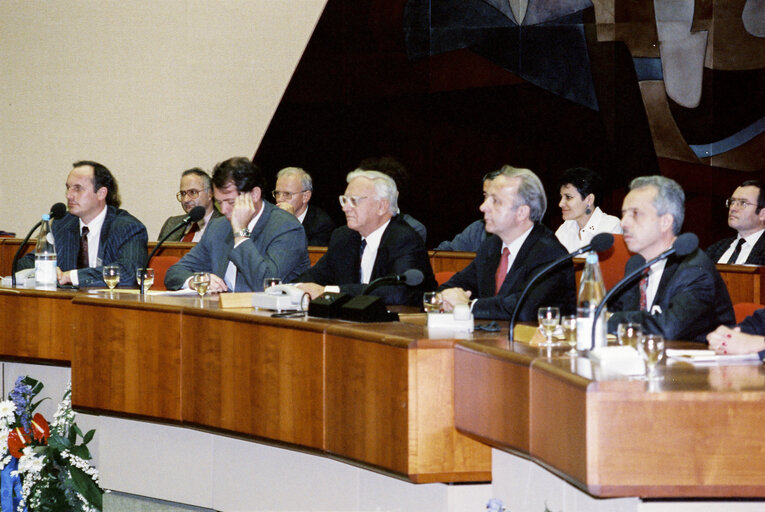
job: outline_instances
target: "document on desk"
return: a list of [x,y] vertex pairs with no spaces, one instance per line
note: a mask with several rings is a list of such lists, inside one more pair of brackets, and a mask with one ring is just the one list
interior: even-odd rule
[[703,350],[699,349],[695,350],[667,349],[666,354],[668,358],[693,364],[725,364],[747,362],[759,362],[759,356],[756,354],[729,355],[725,354],[717,354],[712,350]]

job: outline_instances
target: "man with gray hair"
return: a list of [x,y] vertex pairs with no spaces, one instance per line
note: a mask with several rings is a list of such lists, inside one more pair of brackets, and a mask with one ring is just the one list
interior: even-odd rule
[[[179,230],[170,235],[167,241],[199,242],[210,221],[223,215],[214,207],[211,179],[209,175],[203,170],[199,168],[191,168],[182,173],[179,192],[175,196],[187,214],[196,206],[204,206],[206,215],[200,221],[190,223],[185,230]],[[187,215],[179,215],[169,217],[162,226],[158,238],[160,240],[183,222]]]
[[[614,312],[608,323],[608,332],[616,332],[619,323],[634,322],[641,323],[647,332],[663,335],[666,339],[704,341],[707,333],[720,325],[733,325],[735,319],[729,294],[714,264],[703,251],[697,249],[683,257],[673,255],[652,265],[645,274],[622,292],[608,308]],[[634,178],[630,185],[630,190],[623,202],[621,223],[624,233],[624,240],[629,250],[638,254],[648,261],[658,256],[672,246],[681,230],[684,217],[684,191],[674,180],[659,175]],[[630,259],[625,270],[625,275],[637,268],[640,263]]]
[[296,167],[288,167],[278,171],[275,187],[272,193],[278,207],[294,215],[303,226],[309,246],[327,246],[332,232],[335,228],[335,224],[325,211],[314,205],[309,206],[309,202],[312,196],[312,178],[304,169]]
[[433,290],[436,284],[423,240],[411,227],[396,216],[398,192],[394,180],[379,171],[356,170],[348,174],[345,194],[339,197],[340,204],[346,216],[347,226],[338,227],[332,234],[327,251],[314,266],[303,273],[298,279],[301,288],[310,294],[312,299],[327,291],[338,291],[354,295],[362,294],[366,285],[375,279],[393,274],[401,274],[410,269],[420,270],[425,277],[419,286],[383,286],[374,290],[373,294],[382,296],[386,304],[421,305],[423,292]]
[[[504,165],[489,184],[480,208],[484,215],[485,229],[490,234],[480,246],[474,260],[465,268],[440,287],[444,310],[451,311],[458,304],[470,304],[473,314],[478,318],[509,319],[527,283],[544,267],[567,252],[551,230],[541,224],[546,208],[546,195],[540,180],[532,171]],[[518,317],[520,321],[537,321],[537,309],[541,306],[558,306],[563,314],[574,312],[576,299],[573,265],[569,262],[536,283],[522,303]]]

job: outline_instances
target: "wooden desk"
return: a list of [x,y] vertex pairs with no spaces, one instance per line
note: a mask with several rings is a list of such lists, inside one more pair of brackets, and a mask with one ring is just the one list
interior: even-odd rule
[[[602,376],[602,368],[585,358],[569,358],[560,354],[548,359],[537,350],[515,342],[512,347],[466,341],[458,343],[455,356],[455,421],[458,429],[502,450],[523,454],[596,497],[765,497],[765,438],[759,434],[765,418],[765,376],[758,365],[699,367],[683,364],[659,368],[663,379],[657,383]],[[469,392],[476,389],[493,389],[491,397]]]

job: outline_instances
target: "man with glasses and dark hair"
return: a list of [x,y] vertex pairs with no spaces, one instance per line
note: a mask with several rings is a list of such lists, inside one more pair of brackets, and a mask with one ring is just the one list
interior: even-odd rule
[[188,287],[188,282],[195,272],[210,272],[209,292],[237,291],[262,291],[264,277],[276,277],[286,281],[294,280],[310,266],[304,230],[295,217],[264,200],[265,180],[259,168],[245,157],[235,157],[217,164],[213,170],[212,183],[215,202],[224,217],[211,220],[199,243],[165,274],[165,286],[172,290]]
[[288,167],[278,171],[275,188],[272,193],[278,207],[294,215],[301,223],[305,231],[309,246],[327,246],[332,232],[335,228],[335,224],[325,211],[314,205],[308,206],[312,195],[312,178],[305,170],[295,167]]
[[348,174],[345,194],[339,197],[340,204],[346,216],[347,225],[337,228],[332,234],[326,254],[312,267],[299,277],[300,287],[314,298],[327,291],[337,291],[354,295],[362,294],[366,285],[377,278],[394,274],[401,274],[410,269],[420,270],[425,278],[419,286],[383,286],[374,290],[371,294],[383,297],[386,304],[420,305],[424,291],[434,290],[436,283],[423,240],[408,224],[396,216],[398,193],[394,180],[380,171],[356,170]]
[[737,236],[720,240],[705,250],[712,261],[719,263],[765,265],[765,239],[762,235],[765,230],[765,186],[760,180],[750,180],[742,183],[734,192],[731,198],[726,200],[726,206],[728,210],[728,225],[737,231]]
[[[203,170],[199,168],[194,168],[183,171],[179,191],[176,195],[176,199],[180,202],[183,209],[187,214],[196,206],[204,206],[206,214],[200,221],[191,223],[186,229],[177,231],[168,238],[168,241],[199,242],[210,220],[222,216],[220,212],[214,208],[211,181],[210,176]],[[159,241],[182,222],[186,215],[171,216],[166,220],[161,229],[158,237]]]
[[[126,211],[119,208],[121,203],[117,181],[106,167],[94,161],[77,161],[66,179],[66,195],[68,214],[61,219],[53,222],[51,228],[55,239],[57,252],[58,284],[85,287],[106,287],[102,275],[103,265],[118,265],[120,269],[120,286],[135,286],[136,269],[144,264],[147,253],[147,230],[141,222]],[[19,269],[34,267],[34,253],[30,253],[19,261]]]

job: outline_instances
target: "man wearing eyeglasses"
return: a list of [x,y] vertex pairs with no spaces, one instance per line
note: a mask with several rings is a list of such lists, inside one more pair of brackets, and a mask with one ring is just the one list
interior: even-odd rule
[[354,295],[362,294],[366,285],[377,278],[395,274],[403,274],[406,270],[414,269],[422,271],[424,278],[419,286],[383,286],[374,290],[371,294],[381,296],[387,305],[421,305],[423,292],[435,289],[436,284],[424,242],[414,229],[396,215],[398,211],[398,191],[392,178],[378,171],[356,170],[348,174],[346,193],[338,198],[348,224],[338,228],[332,233],[327,252],[317,263],[298,278],[299,286],[314,298],[327,291],[338,291]]
[[310,266],[304,230],[295,217],[264,200],[262,196],[266,181],[259,168],[245,157],[235,157],[217,164],[213,172],[212,181],[215,202],[224,217],[211,220],[200,241],[177,263],[168,269],[165,278],[165,286],[171,290],[188,287],[188,282],[195,272],[210,272],[209,292],[235,291],[239,292],[262,291],[264,278],[276,277],[288,282],[293,280]]
[[735,190],[731,198],[726,200],[726,206],[728,210],[728,225],[737,231],[737,236],[720,240],[709,247],[706,251],[710,258],[717,263],[765,265],[765,239],[762,235],[765,230],[765,186],[760,180],[750,180],[745,182]]
[[312,194],[312,178],[305,170],[295,167],[288,167],[278,171],[275,188],[272,193],[278,207],[294,215],[301,223],[305,231],[309,246],[327,246],[332,232],[335,228],[335,224],[326,212],[317,206],[309,204]]
[[[192,222],[185,230],[180,230],[174,233],[169,237],[167,241],[199,242],[210,220],[222,216],[220,212],[214,208],[211,183],[209,175],[203,170],[199,168],[192,168],[182,173],[179,191],[176,195],[176,199],[181,203],[183,210],[187,213],[197,206],[203,206],[206,212],[204,217],[198,222]],[[158,238],[160,240],[182,222],[186,215],[171,216],[166,220],[161,229]]]

